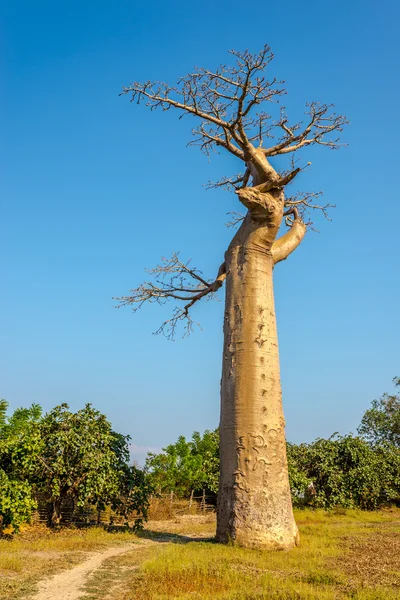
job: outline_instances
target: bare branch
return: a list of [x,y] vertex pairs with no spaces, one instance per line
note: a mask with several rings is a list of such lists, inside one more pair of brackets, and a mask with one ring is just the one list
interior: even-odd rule
[[[279,85],[283,84],[275,78],[268,80],[261,75],[274,56],[266,44],[258,54],[252,54],[247,51],[242,52],[230,51],[237,61],[235,66],[222,65],[214,71],[202,68],[195,68],[194,72],[190,73],[179,80],[176,86],[161,82],[134,82],[122,88],[121,95],[130,94],[131,100],[140,103],[143,99],[150,109],[160,108],[164,111],[174,107],[183,113],[190,114],[199,118],[201,123],[193,132],[196,143],[207,153],[215,146],[222,146],[237,157],[246,160],[245,152],[251,147],[251,141],[257,138],[261,139],[263,126],[270,117],[265,113],[250,115],[254,108],[265,102],[275,102],[276,98],[287,92]],[[265,130],[264,138],[269,135]]]
[[216,182],[208,182],[207,189],[218,188],[223,187],[230,188],[236,190],[243,189],[247,185],[250,175],[250,169],[246,169],[245,174],[239,174],[230,178],[223,177],[220,181]]
[[302,148],[311,144],[318,144],[326,146],[332,149],[336,149],[346,144],[341,144],[338,137],[332,138],[328,137],[334,132],[342,132],[344,125],[349,123],[345,116],[331,112],[333,105],[320,104],[316,102],[307,104],[308,109],[305,114],[309,116],[308,124],[302,128],[302,122],[297,123],[289,127],[287,118],[284,112],[281,112],[281,119],[274,125],[278,128],[283,129],[284,135],[274,146],[265,149],[265,156],[272,156],[294,152]]
[[[297,151],[311,145],[321,145],[334,150],[342,146],[338,136],[348,122],[345,116],[335,113],[332,105],[315,102],[307,103],[304,121],[291,123],[284,107],[279,106],[277,118],[270,114],[286,92],[282,81],[266,75],[273,57],[270,47],[265,44],[260,52],[253,54],[246,50],[242,52],[231,51],[234,61],[233,65],[223,64],[213,70],[197,67],[190,73],[180,78],[175,86],[158,81],[134,82],[122,89],[121,95],[129,94],[132,101],[139,103],[144,102],[151,110],[158,109],[164,110],[177,109],[179,116],[190,115],[197,119],[197,124],[192,129],[193,138],[188,145],[197,145],[207,155],[222,148],[246,163],[246,172],[232,177],[224,177],[216,183],[209,183],[207,187],[225,188],[239,192],[239,198],[244,205],[257,212],[266,207],[267,199],[259,196],[257,192],[265,194],[274,189],[280,190],[290,183],[305,168],[299,168],[293,159],[291,170],[279,173],[269,161],[270,157],[287,154],[293,157]],[[297,208],[302,219],[308,209],[319,209],[326,217],[329,206],[315,203],[316,194],[305,193],[288,198],[285,202],[286,209]],[[285,216],[288,226],[293,225],[293,212]],[[262,147],[267,140],[270,147]],[[249,192],[251,186],[256,190]]]
[[227,213],[227,214],[232,216],[231,220],[226,223],[227,228],[234,228],[238,226],[245,218],[245,215],[242,214],[234,211],[232,211]]
[[189,312],[192,306],[205,296],[212,295],[222,286],[226,276],[225,269],[225,263],[220,267],[216,279],[211,282],[204,279],[198,269],[190,266],[190,261],[182,262],[179,257],[179,253],[173,253],[172,257],[168,259],[163,257],[161,263],[147,272],[154,277],[154,281],[149,281],[130,291],[130,295],[116,298],[119,303],[116,307],[131,305],[134,313],[141,308],[145,302],[163,304],[171,299],[184,302],[183,307],[178,306],[174,308],[172,317],[164,322],[155,333],[163,333],[168,339],[174,339],[177,325],[181,321],[185,322],[185,329],[184,336],[189,334],[193,329],[194,323]]
[[306,222],[306,225],[311,226],[313,221],[305,221],[305,217],[310,210],[319,210],[327,220],[331,220],[329,216],[329,208],[335,208],[335,205],[327,203],[325,204],[319,204],[314,201],[318,199],[324,194],[320,191],[317,192],[299,192],[292,196],[285,198],[285,206],[288,210],[286,216],[286,222],[289,226],[292,222],[292,219],[290,211],[291,208],[296,208],[300,214],[302,219]]

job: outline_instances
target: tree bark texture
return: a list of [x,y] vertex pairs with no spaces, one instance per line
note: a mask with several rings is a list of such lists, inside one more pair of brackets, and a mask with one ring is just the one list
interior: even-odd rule
[[[269,194],[268,204],[271,209],[267,218],[252,207],[228,249],[226,256],[226,298],[224,324],[224,342],[221,390],[220,445],[220,485],[218,501],[217,540],[225,543],[231,541],[245,547],[289,549],[299,542],[298,530],[293,515],[287,465],[284,419],[282,405],[277,332],[273,292],[274,242],[282,217],[282,193]],[[284,259],[280,253],[278,260]]]

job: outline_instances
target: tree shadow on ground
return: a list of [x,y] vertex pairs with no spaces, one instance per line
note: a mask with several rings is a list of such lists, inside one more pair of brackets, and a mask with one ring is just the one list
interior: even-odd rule
[[139,538],[160,542],[180,544],[184,544],[192,542],[198,542],[217,543],[215,537],[215,536],[204,537],[200,536],[193,536],[175,533],[173,533],[146,529],[136,533]]

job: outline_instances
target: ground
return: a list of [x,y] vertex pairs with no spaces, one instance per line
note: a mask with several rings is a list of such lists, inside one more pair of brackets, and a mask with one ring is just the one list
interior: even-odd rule
[[34,600],[145,600],[338,600],[346,599],[367,600],[394,600],[400,598],[400,509],[373,512],[351,511],[296,511],[296,517],[301,533],[301,546],[289,552],[259,551],[219,545],[214,542],[215,522],[213,515],[178,517],[171,521],[149,521],[143,534],[135,535],[129,532],[110,533],[98,528],[85,530],[67,529],[55,534],[43,528],[31,528],[12,540],[0,540],[0,600],[16,600],[27,598]]

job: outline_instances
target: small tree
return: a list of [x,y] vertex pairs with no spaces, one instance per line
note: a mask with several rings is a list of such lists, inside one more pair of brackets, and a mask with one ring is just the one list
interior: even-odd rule
[[191,441],[187,441],[184,436],[180,436],[175,444],[170,444],[158,454],[149,453],[146,462],[146,468],[149,472],[149,476],[156,489],[162,492],[173,492],[182,497],[188,497],[193,491],[205,489],[209,493],[216,494],[218,489],[219,461],[219,441],[218,430],[214,431],[206,430],[203,435],[197,432],[193,433]]
[[70,412],[68,404],[61,404],[44,416],[41,425],[41,434],[44,442],[40,458],[40,486],[53,506],[51,521],[52,526],[59,526],[61,518],[61,506],[64,499],[71,498],[78,507],[87,504],[107,503],[120,494],[120,485],[125,473],[125,463],[129,454],[127,448],[127,438],[114,433],[107,418],[89,404],[75,413]]
[[[224,149],[245,166],[237,176],[223,178],[213,186],[233,189],[247,213],[238,219],[240,226],[232,240],[214,280],[205,279],[200,271],[175,254],[150,271],[153,278],[119,299],[122,305],[131,305],[135,311],[146,302],[161,303],[171,300],[178,302],[171,317],[157,330],[172,338],[179,323],[184,323],[188,334],[193,328],[191,309],[199,300],[216,292],[226,282],[222,384],[221,389],[220,454],[221,465],[217,523],[217,539],[224,542],[233,540],[244,546],[290,548],[298,541],[298,531],[293,516],[289,486],[280,381],[278,346],[273,291],[273,270],[275,265],[284,260],[299,246],[306,232],[305,215],[308,209],[321,209],[325,214],[327,206],[318,203],[319,191],[285,195],[285,189],[301,172],[294,159],[280,170],[270,162],[273,157],[294,155],[298,151],[314,145],[335,149],[340,146],[337,136],[347,121],[342,115],[335,114],[329,105],[312,102],[307,105],[305,122],[290,123],[283,105],[274,120],[269,113],[286,92],[282,81],[265,76],[265,71],[274,57],[267,45],[257,54],[231,51],[237,63],[233,66],[222,65],[215,70],[196,68],[174,86],[158,82],[132,83],[121,91],[139,104],[143,99],[150,109],[174,110],[196,118],[193,143],[207,154],[214,150]],[[280,225],[287,225],[287,231],[278,239]]]
[[[393,444],[400,450],[400,394],[390,394],[386,393],[378,400],[373,400],[372,407],[364,413],[358,433],[374,444],[385,443]],[[400,389],[400,378],[396,376],[393,380],[394,385]]]

